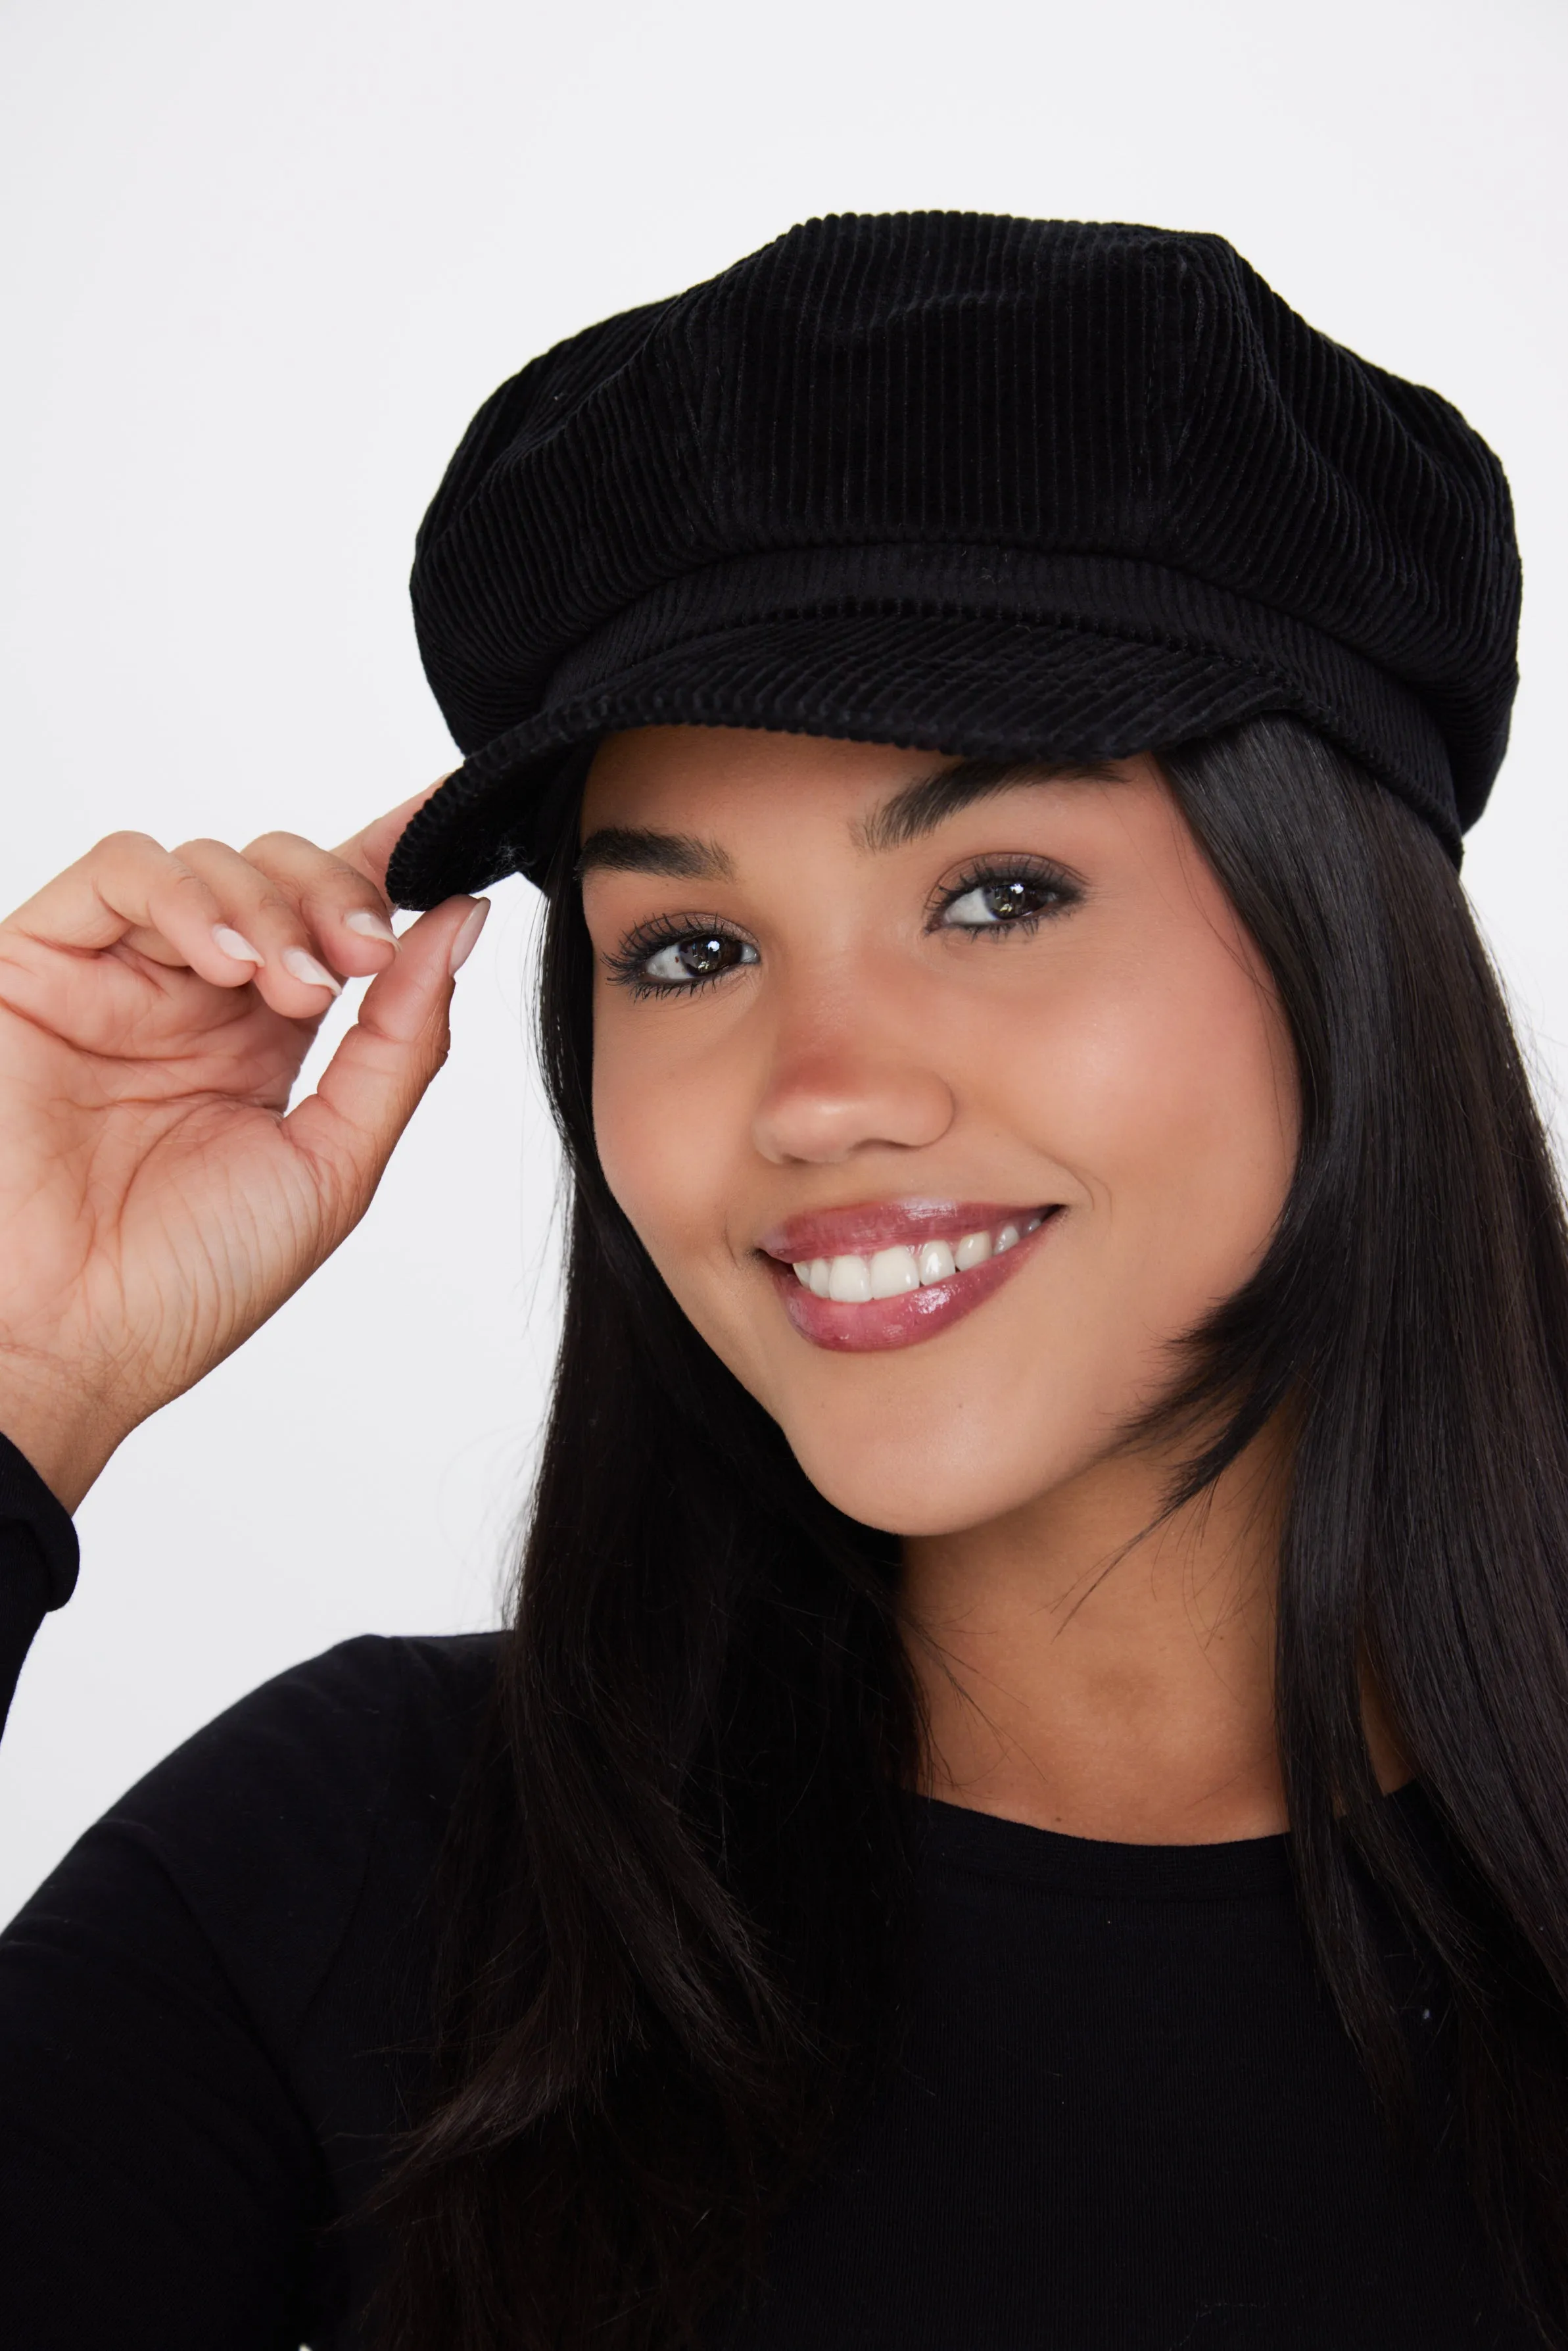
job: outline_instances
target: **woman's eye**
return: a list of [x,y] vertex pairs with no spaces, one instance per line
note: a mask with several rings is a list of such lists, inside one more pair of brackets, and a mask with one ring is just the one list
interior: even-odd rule
[[649,955],[638,958],[637,977],[654,986],[679,987],[716,978],[733,969],[758,960],[756,948],[742,940],[714,932],[691,934],[669,941]]
[[969,929],[997,928],[1022,924],[1064,904],[1066,894],[1060,886],[1042,878],[1006,876],[974,883],[944,905],[939,920],[943,926]]

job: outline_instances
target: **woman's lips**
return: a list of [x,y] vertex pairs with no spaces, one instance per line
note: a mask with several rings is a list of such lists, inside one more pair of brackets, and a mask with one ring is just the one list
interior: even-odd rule
[[984,1301],[1016,1271],[1059,1215],[1057,1207],[1010,1207],[990,1202],[873,1203],[792,1219],[768,1235],[762,1247],[793,1325],[815,1344],[842,1352],[867,1352],[902,1347],[933,1336]]

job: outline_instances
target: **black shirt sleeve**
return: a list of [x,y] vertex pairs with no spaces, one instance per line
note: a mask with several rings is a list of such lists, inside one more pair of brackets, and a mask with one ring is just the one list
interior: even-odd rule
[[[333,2351],[351,2344],[379,2257],[373,2230],[343,2226],[382,2167],[390,2137],[407,2117],[401,2053],[423,2040],[425,1890],[489,1672],[490,1643],[482,1638],[353,1641],[258,1689],[179,1749],[88,1832],[0,1938],[0,2338],[39,2351]],[[18,1450],[0,1437],[0,1723],[41,1617],[70,1596],[78,1559],[71,1519]]]
[[352,2340],[351,2309],[364,2299],[351,2233],[335,2228],[364,2168],[373,2175],[396,2116],[389,2064],[392,2006],[373,1972],[417,1902],[445,1803],[410,1715],[467,1720],[462,1707],[443,1710],[447,1646],[362,1638],[267,1684],[179,1749],[85,1835],[0,1940],[0,2335],[34,2351],[316,2351]]
[[0,1435],[0,1729],[4,1726],[21,1668],[45,1613],[64,1604],[74,1588],[78,1567],[78,1540],[69,1516],[17,1448]]

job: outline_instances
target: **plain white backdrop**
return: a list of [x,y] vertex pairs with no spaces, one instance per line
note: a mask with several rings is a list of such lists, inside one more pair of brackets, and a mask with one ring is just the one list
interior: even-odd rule
[[[945,207],[1146,222],[1223,232],[1314,325],[1454,399],[1504,457],[1515,488],[1527,569],[1524,682],[1511,754],[1465,870],[1553,1102],[1568,1066],[1568,796],[1558,723],[1568,609],[1568,455],[1564,436],[1568,14],[1563,0],[5,0],[0,14],[0,325],[2,899],[13,904],[110,827],[245,839],[277,824],[333,842],[453,762],[418,667],[404,590],[414,527],[471,410],[524,360],[588,321],[704,277],[800,218],[828,211]],[[526,1044],[530,893],[512,881],[458,989],[453,1054],[359,1232],[304,1295],[228,1365],[130,1441],[80,1510],[83,1580],[27,1665],[0,1762],[0,1917],[117,1792],[199,1723],[269,1674],[357,1631],[449,1630],[489,1623],[525,1492],[554,1333],[555,1159]]]

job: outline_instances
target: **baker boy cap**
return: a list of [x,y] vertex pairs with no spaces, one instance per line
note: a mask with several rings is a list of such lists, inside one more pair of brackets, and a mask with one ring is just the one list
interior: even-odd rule
[[472,421],[420,530],[411,589],[421,658],[465,762],[411,821],[394,852],[388,884],[397,902],[423,906],[521,870],[541,880],[573,809],[586,747],[611,729],[669,722],[769,728],[990,758],[1108,758],[1169,746],[1266,712],[1294,712],[1355,756],[1432,825],[1455,856],[1502,759],[1514,687],[1519,569],[1506,479],[1494,455],[1444,399],[1370,365],[1304,324],[1219,235],[945,213],[812,220],[687,293],[616,317],[566,340],[501,387]]

